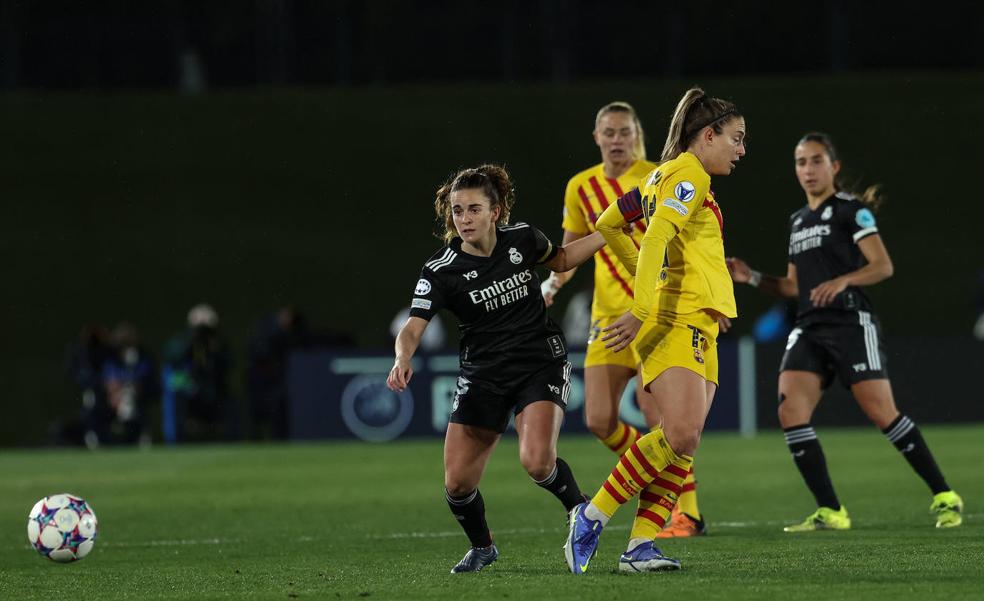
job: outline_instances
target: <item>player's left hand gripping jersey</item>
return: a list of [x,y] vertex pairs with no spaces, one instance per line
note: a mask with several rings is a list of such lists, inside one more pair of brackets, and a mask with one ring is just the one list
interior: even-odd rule
[[[651,312],[669,313],[681,315],[702,310],[711,310],[729,317],[737,317],[733,284],[725,262],[723,243],[723,219],[721,211],[710,190],[710,178],[695,155],[685,151],[675,159],[665,162],[640,181],[640,189],[633,189],[607,210],[598,221],[597,227],[619,258],[636,275],[636,294],[632,313],[644,320]],[[620,235],[622,224],[644,218],[648,225],[641,249],[637,250],[627,237]]]
[[526,373],[533,367],[566,358],[566,345],[561,330],[547,315],[535,266],[553,258],[558,250],[542,232],[524,222],[497,228],[497,241],[490,257],[481,257],[462,252],[460,238],[454,238],[449,245],[436,253],[424,266],[414,292],[410,315],[429,320],[442,308],[447,308],[459,320],[461,369],[464,375],[476,375],[493,380],[507,379],[517,366]]

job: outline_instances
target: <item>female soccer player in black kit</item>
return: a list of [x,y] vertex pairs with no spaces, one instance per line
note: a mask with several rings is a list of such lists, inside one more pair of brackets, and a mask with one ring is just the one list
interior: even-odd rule
[[784,528],[788,532],[849,529],[851,523],[846,509],[839,501],[831,482],[823,452],[810,421],[824,389],[836,374],[850,390],[864,412],[902,454],[935,495],[930,508],[940,529],[961,525],[962,499],[948,486],[917,426],[896,408],[886,369],[886,358],[878,320],[862,287],[880,282],[893,274],[892,262],[881,239],[872,210],[880,201],[877,186],[869,187],[860,198],[844,190],[836,181],[841,165],[831,139],[823,133],[809,133],[795,147],[795,171],[800,184],[806,194],[807,205],[791,215],[788,270],[785,278],[759,274],[738,258],[727,259],[734,282],[748,283],[769,293],[799,300],[797,321],[788,339],[779,375],[779,417],[792,457],[818,504],[818,510],[801,523]]
[[514,197],[512,182],[504,169],[490,164],[460,172],[438,190],[434,207],[445,228],[444,239],[447,244],[426,262],[414,291],[410,316],[396,339],[396,361],[387,379],[390,389],[404,391],[413,373],[411,360],[429,320],[444,307],[456,315],[460,325],[460,371],[446,435],[444,451],[446,501],[473,546],[451,572],[477,572],[499,557],[486,521],[484,503],[478,485],[491,453],[513,414],[519,439],[520,461],[535,483],[556,495],[568,512],[584,500],[569,466],[556,455],[556,445],[570,389],[571,364],[567,360],[567,348],[561,329],[548,317],[535,267],[541,264],[553,271],[566,271],[580,265],[606,244],[598,232],[558,248],[537,229],[525,223],[508,224]]

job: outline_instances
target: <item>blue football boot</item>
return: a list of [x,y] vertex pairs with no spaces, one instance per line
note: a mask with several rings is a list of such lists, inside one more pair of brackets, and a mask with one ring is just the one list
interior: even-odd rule
[[678,570],[681,566],[680,561],[664,556],[661,550],[653,545],[653,541],[647,541],[638,545],[633,549],[622,554],[619,561],[619,571],[625,573],[637,573],[661,571]]
[[567,564],[572,573],[579,576],[586,572],[590,561],[595,554],[598,546],[601,532],[603,527],[600,521],[589,519],[583,514],[589,503],[585,502],[578,505],[571,511],[569,536],[564,547]]

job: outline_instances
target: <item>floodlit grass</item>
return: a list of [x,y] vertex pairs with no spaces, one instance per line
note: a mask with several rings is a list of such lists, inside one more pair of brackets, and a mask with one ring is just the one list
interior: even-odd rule
[[[624,508],[607,528],[589,574],[580,578],[567,573],[561,548],[567,530],[560,503],[531,483],[519,465],[515,440],[507,437],[496,451],[481,487],[501,557],[481,574],[452,576],[447,573],[469,546],[443,500],[440,440],[421,440],[382,445],[343,443],[104,450],[3,451],[0,457],[0,599],[352,599],[616,599],[671,595],[697,599],[768,599],[826,601],[841,599],[979,599],[984,585],[984,426],[924,427],[924,433],[948,479],[968,504],[963,527],[939,531],[928,512],[931,495],[894,448],[874,429],[820,430],[837,491],[852,515],[854,530],[796,535],[782,533],[782,525],[802,520],[814,508],[778,432],[767,432],[752,440],[719,434],[706,435],[696,462],[701,504],[712,533],[706,538],[666,542],[664,551],[684,561],[681,572],[630,576],[614,572],[634,509]],[[93,554],[76,564],[58,565],[40,557],[26,542],[26,516],[36,499],[61,491],[82,495],[95,507],[101,527]],[[587,436],[562,439],[560,452],[573,467],[584,492],[594,493],[616,458]]]

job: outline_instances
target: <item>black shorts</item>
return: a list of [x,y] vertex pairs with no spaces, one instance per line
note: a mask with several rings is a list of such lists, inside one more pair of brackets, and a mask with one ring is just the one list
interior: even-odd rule
[[450,415],[450,422],[492,430],[501,433],[506,430],[511,415],[517,415],[533,402],[544,400],[551,401],[566,410],[570,389],[571,363],[565,359],[531,371],[507,385],[503,385],[476,377],[459,376]]
[[822,377],[824,388],[828,387],[836,373],[845,387],[867,380],[887,378],[886,355],[882,341],[880,325],[875,315],[859,310],[857,323],[814,323],[795,327],[789,335],[779,371],[798,370],[816,373]]

